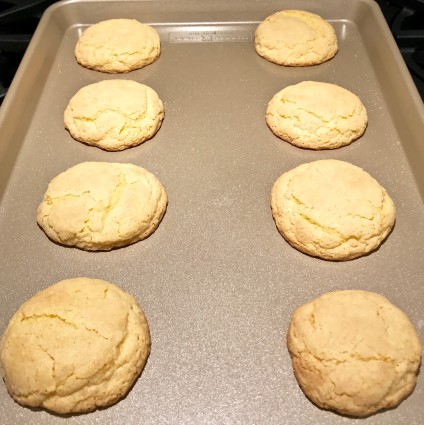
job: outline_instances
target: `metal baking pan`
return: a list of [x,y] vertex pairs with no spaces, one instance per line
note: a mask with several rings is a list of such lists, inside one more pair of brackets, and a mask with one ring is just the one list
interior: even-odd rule
[[[377,5],[372,0],[218,1],[71,1],[54,4],[44,15],[3,104],[0,119],[0,207],[1,333],[17,307],[38,291],[61,279],[79,276],[97,277],[113,282],[137,297],[149,320],[152,337],[152,351],[145,370],[126,398],[109,408],[66,418],[18,406],[0,384],[0,415],[2,424],[250,424],[342,424],[356,421],[321,410],[308,401],[296,383],[284,340],[293,308],[325,292],[340,289],[365,289],[383,294],[408,314],[424,342],[424,261],[424,142],[424,108]],[[301,163],[323,158],[337,158],[363,167],[388,190],[397,207],[396,228],[377,252],[353,261],[335,263],[309,257],[290,247],[276,230],[269,206],[270,189],[279,175]],[[86,252],[53,244],[36,225],[36,209],[49,182],[56,174],[81,161],[133,162],[155,173],[168,191],[169,207],[162,223],[150,238],[125,248],[103,253]],[[164,101],[166,113],[162,128],[152,140],[124,152],[107,152],[75,142],[63,127],[63,112],[71,96],[82,86],[108,78],[129,78],[152,86]],[[317,152],[299,149],[275,137],[264,123],[265,108],[272,95],[285,86],[305,80],[334,82],[358,94],[368,110],[369,125],[363,138],[339,150]],[[306,68],[285,68],[268,62],[254,53],[253,36],[257,24],[274,11],[288,8],[302,9],[317,13],[332,22],[339,40],[339,54],[327,63]],[[88,25],[113,17],[134,18],[154,26],[160,34],[163,51],[159,60],[147,68],[114,77],[78,66],[72,51],[81,32]],[[424,415],[424,380],[421,372],[415,392],[395,409],[360,420],[364,424],[423,424]]]

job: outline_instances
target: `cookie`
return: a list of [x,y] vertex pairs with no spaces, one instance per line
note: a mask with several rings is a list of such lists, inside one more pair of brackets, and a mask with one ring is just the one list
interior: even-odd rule
[[395,205],[384,188],[364,170],[347,162],[329,159],[303,164],[281,175],[273,186],[271,194],[271,209],[278,230],[291,245],[304,253],[328,260],[338,261],[354,259],[376,250],[392,229],[395,221]]
[[384,297],[375,293],[357,290],[347,290],[327,293],[296,309],[292,317],[288,332],[287,343],[292,360],[294,372],[300,386],[308,398],[319,407],[337,412],[345,415],[361,417],[369,415],[384,409],[395,407],[412,392],[415,386],[421,355],[421,345],[414,327],[406,315]]
[[50,239],[61,244],[90,251],[109,250],[134,243],[147,237],[155,231],[163,217],[167,204],[167,195],[160,181],[151,173],[144,169],[132,164],[97,162],[83,162],[72,167],[54,178],[49,185],[37,212],[37,222]]
[[266,123],[276,136],[298,147],[310,149],[335,149],[349,144],[363,135],[367,125],[367,115],[366,110],[360,99],[353,93],[337,85],[323,82],[305,81],[298,84],[286,87],[273,96],[267,107],[266,116]]
[[143,369],[150,352],[150,336],[147,320],[136,300],[130,295],[111,283],[101,280],[82,277],[61,281],[43,290],[22,305],[11,319],[3,336],[0,351],[3,376],[8,392],[21,405],[44,408],[60,414],[89,412],[97,408],[111,405],[126,395]]
[[280,65],[291,66],[305,66],[319,64],[328,60],[334,57],[338,50],[337,39],[336,34],[332,26],[318,15],[308,12],[300,10],[284,10],[275,13],[267,17],[257,28],[255,32],[255,48],[257,53],[269,61]]
[[160,38],[156,30],[150,26],[141,23],[136,20],[130,19],[110,19],[98,23],[89,27],[83,32],[76,45],[75,50],[75,56],[78,62],[84,67],[107,73],[123,73],[138,69],[150,64],[160,57]]
[[148,86],[129,80],[106,80],[83,87],[72,97],[64,113],[64,122],[72,137],[78,141],[110,151],[118,151],[138,145],[154,136],[159,129],[163,120],[164,114],[163,104],[154,90]]

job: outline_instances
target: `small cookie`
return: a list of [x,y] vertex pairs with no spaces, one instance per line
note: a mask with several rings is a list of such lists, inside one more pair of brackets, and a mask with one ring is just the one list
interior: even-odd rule
[[349,144],[363,135],[367,124],[367,114],[364,106],[358,97],[351,92],[337,85],[323,82],[305,81],[298,84],[286,87],[273,96],[267,107],[266,120],[268,126],[276,136],[298,147],[312,149],[335,149]]
[[144,169],[132,164],[97,162],[85,162],[76,165],[55,177],[50,183],[37,212],[37,222],[47,235],[54,241],[64,245],[71,246],[90,251],[109,250],[134,243],[147,237],[156,230],[165,212],[167,204],[167,195],[160,181],[151,173]]
[[164,114],[163,104],[154,90],[148,86],[129,80],[106,80],[83,87],[72,97],[64,113],[64,122],[72,137],[78,141],[110,151],[117,151],[138,145],[154,136],[159,129],[163,120]]
[[334,57],[338,50],[336,34],[332,26],[318,15],[309,12],[298,10],[284,10],[275,13],[264,20],[257,28],[255,34],[255,48],[257,53],[269,61],[280,65],[293,66],[305,66],[319,64],[328,60]]
[[329,260],[338,261],[354,259],[377,249],[392,229],[395,221],[395,206],[385,189],[373,178],[362,169],[349,163],[336,160],[321,160],[303,164],[281,175],[273,186],[271,194],[271,204],[272,212],[277,228],[284,238],[294,247],[307,254]]
[[415,386],[421,355],[421,344],[413,325],[405,314],[384,297],[375,293],[357,290],[347,290],[327,293],[296,309],[291,320],[288,332],[287,342],[295,375],[301,388],[310,400],[321,408],[332,410],[345,415],[363,417],[384,409],[395,407],[412,392]]
[[141,23],[136,20],[130,19],[110,19],[98,23],[89,27],[83,32],[76,45],[75,50],[75,56],[78,62],[84,67],[107,73],[123,73],[138,69],[150,64],[156,60],[160,55],[160,38],[156,30],[150,26]]
[[102,280],[86,278],[76,278],[61,281],[43,290],[22,305],[10,321],[1,341],[0,356],[5,384],[11,396],[20,404],[32,407],[41,407],[60,414],[89,412],[99,407],[106,407],[118,401],[127,393],[143,369],[150,352],[150,335],[147,320],[137,302],[133,297],[116,286]]

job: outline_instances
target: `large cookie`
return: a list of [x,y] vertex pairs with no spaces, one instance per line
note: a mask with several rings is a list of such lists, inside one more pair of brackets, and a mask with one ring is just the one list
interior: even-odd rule
[[147,237],[156,230],[165,212],[167,204],[167,195],[161,183],[153,174],[142,168],[132,164],[97,162],[85,162],[76,165],[55,177],[50,183],[37,212],[37,222],[49,237],[54,241],[64,245],[73,246],[90,251],[107,250],[131,244]]
[[101,280],[86,278],[76,278],[61,281],[38,293],[19,308],[10,321],[2,339],[0,354],[5,384],[11,396],[20,404],[32,407],[41,407],[61,414],[86,412],[115,403],[128,392],[143,369],[150,351],[150,336],[147,320],[135,299],[115,285]]
[[357,96],[351,92],[337,85],[323,82],[306,81],[286,87],[273,96],[267,107],[266,116],[266,122],[275,135],[288,142],[298,147],[312,149],[333,149],[347,145],[362,136],[367,125],[367,115],[365,107]]
[[406,315],[382,296],[371,292],[355,290],[347,290],[325,294],[296,309],[291,320],[287,340],[295,375],[302,390],[317,406],[346,415],[363,417],[384,409],[395,407],[412,392],[415,386],[421,355],[421,345],[414,327]]
[[269,61],[280,65],[293,66],[305,66],[319,64],[332,58],[338,52],[337,38],[334,30],[332,26],[318,15],[309,12],[298,10],[284,10],[275,13],[264,20],[257,28],[255,34],[255,48],[257,53]]
[[154,136],[160,127],[164,116],[163,104],[154,90],[148,86],[129,80],[106,80],[83,87],[72,97],[64,113],[64,124],[74,139],[110,151],[117,151],[138,145]]
[[83,32],[76,45],[75,50],[75,55],[78,62],[84,67],[107,73],[122,73],[141,68],[155,61],[160,55],[160,38],[156,30],[150,26],[141,23],[136,20],[130,19],[112,19],[103,21],[89,27]]
[[384,188],[364,170],[347,162],[335,160],[321,160],[303,164],[281,175],[274,184],[271,194],[271,207],[276,226],[284,238],[293,246],[304,253],[325,259],[338,261],[354,259],[377,249],[392,229],[395,221],[395,205]]

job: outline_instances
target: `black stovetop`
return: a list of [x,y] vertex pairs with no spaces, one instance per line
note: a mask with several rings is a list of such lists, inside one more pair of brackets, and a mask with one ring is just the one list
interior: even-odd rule
[[[48,6],[55,2],[54,0],[0,0],[0,104],[4,97],[43,12]],[[380,7],[393,34],[420,94],[424,101],[424,0],[376,0]]]
[[0,0],[0,103],[1,103],[14,76],[27,47],[36,28],[43,12],[49,6],[56,2],[53,0]]
[[424,99],[424,0],[376,0],[382,11],[400,50],[423,101]]

